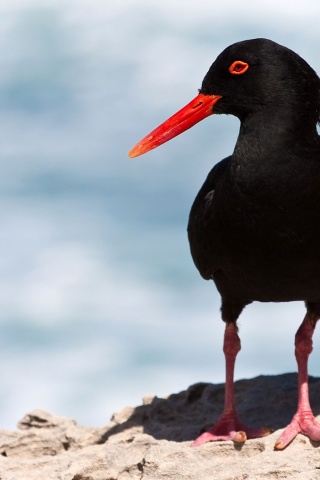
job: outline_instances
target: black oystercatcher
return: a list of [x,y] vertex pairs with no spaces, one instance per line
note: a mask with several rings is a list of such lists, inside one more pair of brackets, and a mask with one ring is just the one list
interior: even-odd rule
[[241,120],[240,132],[233,154],[214,166],[200,190],[191,209],[188,231],[192,257],[202,277],[214,281],[222,299],[221,313],[225,323],[224,350],[226,361],[226,385],[224,410],[216,425],[196,439],[193,445],[198,445],[211,441],[229,439],[238,442],[269,434],[270,429],[249,429],[237,419],[234,403],[233,382],[235,358],[240,349],[240,341],[236,322],[244,307],[254,301],[275,302],[305,301],[306,315],[295,337],[295,351],[298,367],[298,406],[296,414],[276,442],[275,449],[284,449],[300,432],[315,441],[320,441],[320,426],[314,418],[309,402],[307,364],[312,348],[312,338],[316,323],[320,317],[320,139],[316,129],[320,110],[320,81],[313,69],[293,51],[266,39],[253,39],[231,45],[219,55],[204,78],[200,92],[194,100],[147,136],[130,151],[129,156],[135,157],[167,141],[211,114],[233,114]]

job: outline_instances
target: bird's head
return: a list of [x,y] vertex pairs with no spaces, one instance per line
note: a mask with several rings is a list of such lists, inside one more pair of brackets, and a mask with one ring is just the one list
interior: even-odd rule
[[276,116],[277,112],[281,112],[281,117],[296,116],[298,123],[305,127],[315,126],[319,119],[320,107],[320,81],[313,69],[298,55],[289,49],[269,40],[263,39],[254,39],[236,43],[226,48],[217,58],[204,78],[199,94],[187,105],[163,123],[138,143],[129,153],[129,157],[136,157],[168,141],[191,127],[211,114],[231,114],[237,116],[242,122],[247,117],[264,111],[271,118]]

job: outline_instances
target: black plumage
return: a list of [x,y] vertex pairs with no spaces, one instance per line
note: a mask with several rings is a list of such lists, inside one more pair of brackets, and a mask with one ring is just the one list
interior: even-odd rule
[[296,336],[296,353],[299,375],[299,401],[297,413],[290,424],[276,443],[276,448],[282,449],[300,432],[320,442],[320,426],[313,418],[308,399],[307,359],[312,349],[312,336],[317,321],[320,317],[320,141],[317,130],[320,108],[320,80],[312,68],[296,53],[269,40],[255,39],[240,42],[230,46],[219,55],[204,78],[199,95],[187,106],[142,140],[131,152],[132,157],[144,153],[185,130],[210,114],[231,114],[241,119],[240,132],[232,155],[214,166],[196,197],[190,213],[188,231],[191,253],[196,266],[204,279],[213,279],[221,296],[221,313],[226,325],[224,345],[227,368],[225,409],[216,425],[196,440],[195,445],[210,441],[230,438],[237,442],[269,433],[266,429],[251,430],[246,427],[237,419],[233,399],[233,371],[235,359],[240,347],[236,323],[243,308],[254,301],[271,302],[305,301],[307,314]]

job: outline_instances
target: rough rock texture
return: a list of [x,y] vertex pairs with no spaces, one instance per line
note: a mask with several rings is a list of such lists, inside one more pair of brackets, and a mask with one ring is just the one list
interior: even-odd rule
[[[320,443],[311,442],[300,434],[285,451],[273,451],[273,445],[280,432],[276,431],[268,437],[249,441],[241,447],[229,442],[212,443],[196,448],[190,448],[190,443],[204,428],[212,425],[222,410],[224,385],[196,384],[185,391],[165,398],[145,397],[143,405],[133,408],[125,408],[113,416],[109,424],[102,428],[89,428],[78,426],[75,421],[38,410],[26,415],[20,422],[16,431],[0,430],[0,480],[163,480],[208,480],[281,479],[285,478],[307,480],[320,479]],[[236,399],[240,416],[247,424],[272,426],[277,430],[283,428],[288,423],[295,411],[297,394],[295,373],[277,376],[262,376],[249,380],[242,380],[236,383]],[[310,377],[311,402],[316,415],[320,415],[320,379]]]

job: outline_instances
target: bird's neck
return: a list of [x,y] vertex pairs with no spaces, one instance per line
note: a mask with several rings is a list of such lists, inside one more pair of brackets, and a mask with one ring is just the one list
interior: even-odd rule
[[[279,191],[279,195],[285,194],[283,187],[283,179],[288,178],[299,189],[299,183],[306,180],[300,178],[303,171],[303,176],[314,174],[315,162],[320,166],[320,150],[319,137],[314,126],[309,129],[308,134],[301,124],[297,127],[294,114],[282,120],[281,116],[276,117],[259,115],[248,117],[241,122],[240,132],[230,164],[229,175],[231,180],[230,187],[243,192],[247,195],[252,195],[256,199],[261,197],[264,201],[269,198],[270,193],[272,198],[276,198],[275,192]],[[320,168],[316,167],[317,173]]]
[[264,111],[253,114],[247,115],[241,122],[240,130],[234,153],[235,156],[240,156],[247,159],[252,158],[255,162],[259,158],[270,161],[280,159],[281,152],[286,152],[287,156],[292,153],[301,149],[305,151],[314,147],[319,147],[319,136],[316,129],[316,122],[307,115],[303,119],[297,112],[285,107],[276,111]]

